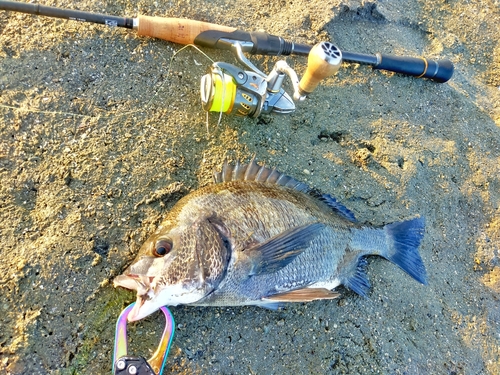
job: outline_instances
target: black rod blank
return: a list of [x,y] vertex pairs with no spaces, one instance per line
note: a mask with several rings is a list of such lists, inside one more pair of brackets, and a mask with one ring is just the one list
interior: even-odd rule
[[0,9],[4,10],[51,17],[59,18],[83,22],[88,22],[101,24],[113,27],[123,27],[131,29],[133,28],[133,18],[120,17],[76,10],[64,9],[37,4],[9,1],[0,1]]

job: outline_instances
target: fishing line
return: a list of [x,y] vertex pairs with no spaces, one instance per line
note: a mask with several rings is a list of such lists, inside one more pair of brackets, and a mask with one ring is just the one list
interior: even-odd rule
[[[178,50],[174,52],[174,53],[170,59],[169,66],[167,70],[167,76],[171,74],[173,61],[179,53],[188,48],[188,47],[192,47],[211,62],[215,62],[205,53],[196,46],[197,45],[191,44],[187,44]],[[160,86],[153,96],[146,104],[146,109],[151,104],[156,97],[167,81],[165,80]]]
[[[195,45],[193,44],[188,44],[183,47],[175,52],[172,56],[170,60],[169,68],[168,69],[167,74],[170,74],[173,61],[177,54],[178,54],[185,49],[189,47],[193,48],[206,58],[213,64],[214,60],[212,59],[205,53]],[[207,111],[206,116],[206,127],[207,133],[209,136],[209,115]],[[219,119],[217,125],[218,126],[220,125],[222,118],[222,109],[219,114]],[[156,96],[161,88],[162,88],[163,84],[162,84],[155,95]],[[155,98],[153,97],[147,105]],[[224,96],[224,90],[223,92],[223,98]]]
[[[226,86],[224,83],[222,86],[223,91],[222,89],[221,102],[223,103],[225,102]],[[223,110],[222,104],[219,111],[219,117],[217,125],[218,127],[221,123]],[[225,76],[224,78],[224,74],[221,69],[218,73],[221,79],[221,82],[224,82]],[[208,121],[207,123],[207,129],[208,127]],[[207,110],[207,114],[208,116],[208,112]]]
[[[0,107],[9,110],[23,112],[36,113],[48,115],[74,117],[85,118],[98,120],[102,118],[115,118],[123,116],[127,116],[132,114],[146,110],[149,110],[151,105],[157,98],[159,94],[168,80],[164,80],[153,95],[147,102],[143,108],[119,113],[107,113],[95,115],[80,114],[71,112],[57,111],[50,111],[32,108],[26,108],[14,106],[2,103],[0,103]],[[167,71],[167,78],[172,74],[172,65],[174,60],[178,54],[187,48],[191,47],[198,51],[201,55],[208,59],[213,64],[214,60],[196,46],[192,44],[188,44],[173,53],[172,57],[170,59]],[[221,114],[218,125],[220,123],[222,114]],[[208,129],[208,122],[207,127]]]

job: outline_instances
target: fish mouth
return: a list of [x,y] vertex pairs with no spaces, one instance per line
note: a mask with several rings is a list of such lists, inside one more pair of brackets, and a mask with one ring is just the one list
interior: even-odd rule
[[147,302],[151,300],[148,295],[138,295],[135,303],[132,309],[129,313],[127,317],[127,322],[132,322],[137,321],[144,318],[154,312],[157,309],[149,309],[144,306],[148,303]]
[[139,320],[152,313],[147,311],[148,309],[143,308],[146,303],[154,298],[155,294],[151,285],[154,279],[154,277],[144,275],[128,274],[117,276],[114,280],[114,287],[120,286],[128,289],[137,291],[137,299],[134,306],[127,316],[127,320],[131,322]]
[[136,290],[139,295],[147,294],[148,291],[152,289],[151,284],[153,283],[154,277],[152,276],[133,274],[124,274],[116,277],[113,281],[115,287],[120,286],[132,290]]

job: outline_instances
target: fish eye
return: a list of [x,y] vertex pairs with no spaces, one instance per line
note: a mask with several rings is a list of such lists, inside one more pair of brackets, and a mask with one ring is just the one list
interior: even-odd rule
[[169,239],[159,239],[161,240],[157,241],[153,250],[153,255],[157,257],[162,257],[168,254],[172,249],[173,245],[171,240]]

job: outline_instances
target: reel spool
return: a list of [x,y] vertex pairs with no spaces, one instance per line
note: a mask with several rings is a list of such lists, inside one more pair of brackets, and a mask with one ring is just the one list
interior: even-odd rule
[[263,105],[263,100],[265,96],[267,87],[267,83],[263,77],[251,71],[244,71],[231,64],[216,62],[209,69],[207,73],[201,79],[201,84],[200,88],[202,104],[203,109],[207,111],[220,112],[242,116],[247,116],[256,117],[261,113]]

